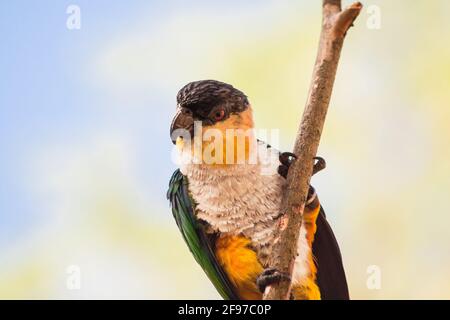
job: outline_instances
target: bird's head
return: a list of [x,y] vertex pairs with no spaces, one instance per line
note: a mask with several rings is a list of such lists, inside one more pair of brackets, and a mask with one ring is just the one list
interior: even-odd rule
[[[222,145],[226,143],[227,130],[231,129],[243,131],[247,131],[254,128],[253,119],[251,107],[246,95],[239,90],[228,84],[213,80],[202,80],[189,83],[180,90],[177,95],[177,105],[176,114],[171,124],[170,133],[172,142],[178,146],[182,146],[184,137],[180,138],[180,132],[189,133],[191,139],[194,139],[194,125],[197,131],[198,124],[201,124],[202,132],[195,132],[195,135],[202,137],[210,129],[215,129],[212,131],[221,133],[223,138]],[[212,141],[208,141],[202,141],[204,147]],[[216,135],[213,139],[217,139]]]

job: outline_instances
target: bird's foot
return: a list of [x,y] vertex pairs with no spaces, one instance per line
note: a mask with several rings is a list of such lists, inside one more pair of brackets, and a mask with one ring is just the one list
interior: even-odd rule
[[315,162],[313,168],[313,174],[311,175],[314,175],[320,171],[321,171],[326,168],[326,161],[321,157],[314,157]]
[[282,152],[284,153],[280,153],[279,157],[279,161],[284,165],[289,167],[290,165],[297,157],[294,153],[288,152]]
[[287,178],[288,171],[290,166],[292,163],[297,157],[295,154],[288,152],[282,152],[284,153],[280,153],[279,157],[280,165],[278,168],[278,173],[285,178]]
[[274,268],[267,268],[257,277],[256,282],[257,286],[261,293],[264,293],[266,287],[269,285],[280,282],[281,281],[290,281],[291,277],[287,274],[281,272]]
[[[282,152],[284,153],[280,153],[279,157],[280,165],[278,168],[278,173],[285,178],[287,178],[288,171],[290,166],[297,157],[295,154],[288,152]],[[312,175],[314,175],[319,172],[326,168],[326,161],[321,157],[314,157],[315,162],[313,167],[313,171]]]

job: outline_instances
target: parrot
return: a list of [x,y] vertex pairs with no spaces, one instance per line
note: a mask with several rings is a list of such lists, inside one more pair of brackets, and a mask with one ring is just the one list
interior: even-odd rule
[[[254,131],[253,108],[245,94],[229,84],[214,80],[200,80],[189,83],[180,89],[176,97],[176,112],[170,127],[171,140],[179,154],[188,154],[190,161],[179,161],[178,168],[171,177],[167,194],[173,216],[182,235],[193,256],[222,297],[231,300],[261,300],[266,286],[284,280],[291,281],[290,300],[349,300],[349,293],[342,258],[338,244],[314,188],[310,186],[303,215],[292,274],[288,275],[270,267],[270,259],[280,224],[282,197],[287,185],[286,179],[290,164],[297,158],[294,154],[277,150],[267,143],[256,138]],[[190,144],[180,130],[194,136],[196,127],[204,131],[212,130],[214,139],[199,139]],[[218,150],[210,152],[211,156],[200,160],[195,157],[195,148],[199,146],[205,149],[210,148],[213,140],[219,145]],[[240,137],[225,134],[229,129],[247,133],[243,135],[244,147],[240,154],[242,159],[238,159],[236,145],[230,148]],[[324,167],[325,161],[321,157],[315,158],[314,173]]]

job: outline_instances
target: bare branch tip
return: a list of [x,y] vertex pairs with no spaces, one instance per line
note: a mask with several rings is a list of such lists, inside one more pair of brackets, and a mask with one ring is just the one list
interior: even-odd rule
[[359,13],[362,9],[363,8],[363,4],[360,2],[356,2],[354,3],[347,8],[346,10],[357,11],[358,13],[359,15]]
[[340,12],[337,20],[336,21],[336,30],[339,30],[342,35],[345,36],[349,28],[353,26],[353,23],[355,20],[359,15],[363,6],[361,2],[356,2],[344,10]]

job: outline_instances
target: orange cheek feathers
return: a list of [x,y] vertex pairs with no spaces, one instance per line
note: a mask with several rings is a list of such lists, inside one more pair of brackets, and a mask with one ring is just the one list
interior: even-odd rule
[[[225,120],[208,127],[203,127],[201,148],[194,146],[194,141],[191,141],[191,150],[196,158],[201,158],[201,163],[220,166],[230,164],[242,164],[248,162],[251,156],[255,154],[256,146],[256,140],[252,130],[254,126],[251,107],[250,106],[247,110],[239,114],[234,114]],[[177,141],[177,147],[183,148],[183,143]]]

